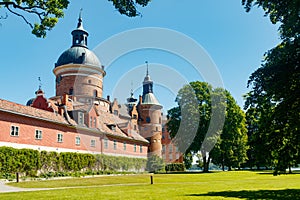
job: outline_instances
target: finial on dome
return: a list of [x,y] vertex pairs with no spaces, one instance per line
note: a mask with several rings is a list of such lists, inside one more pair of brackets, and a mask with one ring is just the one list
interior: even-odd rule
[[77,29],[83,29],[82,18],[82,10],[83,10],[81,7],[79,14],[78,22],[77,27]]
[[146,76],[150,75],[149,74],[148,67],[148,61],[145,61],[145,62],[147,66]]
[[41,78],[42,77],[38,77],[39,85],[39,90],[41,90],[42,85]]

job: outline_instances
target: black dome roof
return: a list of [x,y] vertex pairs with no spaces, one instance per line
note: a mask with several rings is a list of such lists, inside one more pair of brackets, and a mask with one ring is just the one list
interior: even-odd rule
[[80,46],[73,46],[67,50],[61,54],[61,55],[58,59],[57,64],[56,62],[55,67],[68,64],[83,64],[88,65],[97,66],[101,67],[101,64],[98,58],[92,51],[87,48]]

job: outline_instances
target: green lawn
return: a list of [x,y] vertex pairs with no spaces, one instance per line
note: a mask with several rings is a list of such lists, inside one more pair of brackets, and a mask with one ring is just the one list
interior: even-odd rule
[[135,175],[109,176],[94,178],[78,178],[62,180],[40,181],[36,181],[17,183],[12,183],[9,185],[14,186],[30,188],[53,188],[49,190],[29,192],[11,193],[0,193],[0,199],[82,199],[86,200],[103,199],[158,199],[162,200],[167,199],[290,199],[300,199],[300,174],[273,176],[272,174],[240,171],[241,172],[218,172],[206,174],[154,174],[154,184],[150,185],[150,175]]

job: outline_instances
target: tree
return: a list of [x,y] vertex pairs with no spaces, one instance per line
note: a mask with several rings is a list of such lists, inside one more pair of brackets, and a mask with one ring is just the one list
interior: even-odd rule
[[226,103],[226,114],[224,126],[222,132],[218,141],[214,148],[211,152],[212,162],[217,165],[220,165],[224,171],[226,165],[229,171],[233,167],[240,168],[242,163],[244,163],[247,159],[247,152],[248,146],[246,123],[245,114],[237,104],[235,100],[227,90],[223,91],[219,89],[221,93],[225,93]]
[[298,0],[246,0],[242,0],[242,4],[245,8],[248,13],[254,5],[255,6],[262,7],[265,12],[265,16],[269,16],[270,20],[273,24],[280,22],[281,24],[279,28],[279,32],[281,33],[281,38],[284,39],[299,37],[300,26],[299,13],[300,1]]
[[283,1],[267,0],[242,0],[248,12],[253,5],[261,6],[265,11],[266,16],[269,16],[272,23],[280,22],[281,24],[279,29],[280,35],[283,41],[278,45],[266,53],[264,61],[261,67],[254,72],[249,78],[248,85],[252,90],[248,93],[245,105],[245,109],[251,109],[255,111],[258,118],[257,129],[254,133],[255,141],[259,135],[266,140],[263,141],[265,149],[260,151],[270,151],[270,159],[275,169],[275,174],[288,168],[300,162],[300,94],[300,68],[299,64],[300,56],[300,42],[299,38],[300,22],[299,12],[300,0]]
[[164,169],[165,165],[163,161],[163,159],[156,155],[152,155],[149,157],[148,158],[146,166],[146,170],[153,173],[160,171],[163,169]]
[[[59,18],[64,17],[64,9],[67,9],[69,4],[69,0],[2,0],[0,3],[0,8],[4,8],[8,10],[12,14],[22,18],[25,22],[25,23],[29,25],[32,30],[32,33],[38,37],[46,37],[46,32],[51,30],[57,23]],[[121,14],[125,15],[129,17],[133,17],[141,15],[137,10],[137,6],[146,6],[151,1],[149,0],[107,0],[112,2],[114,6],[119,12]],[[36,17],[38,22],[32,23],[26,15],[32,15]],[[7,13],[6,16],[1,16],[0,19],[4,19],[7,18]]]
[[178,106],[169,110],[168,115],[169,120],[167,124],[171,136],[181,152],[185,152],[186,155],[198,153],[200,151],[202,156],[203,168],[203,172],[208,172],[208,168],[211,157],[210,151],[216,143],[222,130],[225,113],[225,102],[224,93],[219,89],[213,89],[212,86],[204,82],[196,81],[189,84],[180,89],[176,98]]

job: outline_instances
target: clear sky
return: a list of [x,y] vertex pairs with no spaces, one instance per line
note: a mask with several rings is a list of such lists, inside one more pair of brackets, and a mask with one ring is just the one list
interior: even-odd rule
[[[94,49],[102,64],[106,67],[107,75],[104,80],[104,96],[109,95],[118,98],[120,103],[124,103],[132,87],[136,97],[141,93],[141,85],[146,72],[145,61],[149,61],[149,73],[156,84],[154,90],[158,99],[165,107],[164,111],[176,105],[174,101],[176,94],[176,88],[180,87],[182,83],[198,80],[208,80],[205,75],[198,73],[189,59],[184,56],[157,48],[142,48],[122,54],[110,63],[103,54],[120,50],[131,44],[137,44],[144,39],[151,42],[155,40],[149,27],[156,30],[161,27],[163,31],[168,31],[182,36],[193,41],[203,49],[205,59],[199,55],[199,60],[211,59],[223,82],[225,88],[230,91],[240,106],[243,106],[243,96],[247,91],[247,81],[251,73],[260,66],[264,53],[279,43],[278,25],[272,25],[261,9],[255,8],[247,14],[241,4],[241,0],[236,1],[198,0],[183,1],[167,0],[160,1],[154,0],[146,7],[139,9],[143,17],[130,18],[120,15],[108,1],[91,1],[77,0],[71,2],[64,18],[60,20],[56,27],[50,31],[45,39],[40,39],[31,34],[30,28],[18,17],[11,15],[5,20],[0,21],[1,48],[0,59],[1,72],[0,77],[0,98],[26,105],[27,100],[33,97],[39,85],[38,76],[42,78],[42,88],[45,92],[47,97],[55,96],[55,78],[53,72],[54,65],[61,53],[71,47],[71,31],[76,28],[80,8],[83,8],[83,14],[84,28],[89,32],[88,45],[90,49]],[[199,52],[192,52],[191,45],[185,45],[184,40],[179,41],[175,38],[167,35],[166,40],[158,37],[158,41],[172,48],[177,45],[182,46],[183,52],[197,56]],[[114,35],[124,33],[134,29],[130,37],[124,39],[114,40]],[[5,15],[6,9],[0,9],[0,15]],[[212,70],[209,66],[201,66],[206,70]],[[135,32],[136,28],[145,32]],[[106,44],[113,44],[107,48]]]

